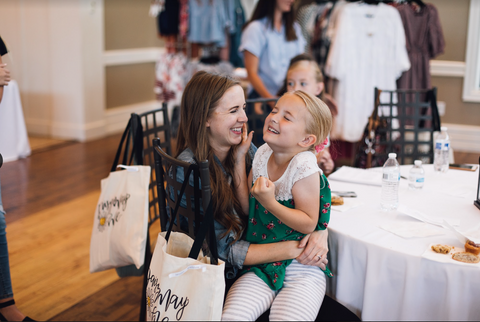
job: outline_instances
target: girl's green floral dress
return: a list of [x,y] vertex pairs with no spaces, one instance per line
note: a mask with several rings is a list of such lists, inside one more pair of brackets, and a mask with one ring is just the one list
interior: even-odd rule
[[[298,181],[311,175],[318,172],[321,176],[320,203],[320,209],[319,218],[316,230],[322,230],[326,229],[330,218],[331,194],[329,183],[318,166],[315,155],[311,152],[302,152],[293,157],[284,174],[275,183],[275,197],[278,202],[287,207],[291,208],[295,208],[292,192],[293,185]],[[249,219],[246,234],[246,240],[250,242],[259,244],[290,240],[300,240],[306,235],[290,228],[269,212],[250,194],[249,207]],[[278,290],[283,286],[286,268],[293,260],[286,260],[277,262],[252,266],[246,266],[241,273],[249,272],[253,272],[268,284],[271,289]],[[272,152],[271,148],[266,144],[260,147],[255,155],[252,167],[253,177],[253,183],[260,176],[268,177],[267,164]],[[330,277],[333,275],[327,267],[325,274]]]

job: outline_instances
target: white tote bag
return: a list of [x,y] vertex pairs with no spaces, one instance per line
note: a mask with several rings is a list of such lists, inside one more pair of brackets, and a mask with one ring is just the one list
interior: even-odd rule
[[225,289],[224,271],[225,263],[219,259],[218,265],[210,264],[210,258],[200,254],[196,260],[188,257],[194,240],[184,233],[172,232],[167,243],[165,236],[166,232],[159,234],[148,274],[148,282],[146,290],[147,300],[147,321],[161,321],[165,320],[176,321],[217,321],[221,320]]
[[148,225],[149,198],[150,166],[128,166],[118,165],[126,170],[111,172],[108,177],[101,181],[101,193],[95,213],[90,246],[90,273],[134,264],[138,269],[144,264]]
[[[218,256],[212,208],[212,203],[208,204],[201,224],[197,232],[194,240],[184,233],[172,232],[173,225],[170,225],[168,231],[159,234],[148,272],[148,278],[146,294],[147,302],[147,321],[220,321],[222,317],[223,301],[225,294],[225,263]],[[201,250],[208,232],[209,246],[212,258],[203,256]],[[184,180],[178,199],[181,200],[188,180]],[[178,203],[170,218],[175,218],[180,203]],[[185,177],[189,177],[190,168]]]

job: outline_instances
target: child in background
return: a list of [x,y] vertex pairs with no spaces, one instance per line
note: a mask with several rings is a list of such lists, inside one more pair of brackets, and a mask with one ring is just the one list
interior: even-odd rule
[[[252,186],[249,200],[241,200],[242,208],[249,210],[249,219],[246,231],[246,240],[256,244],[271,243],[286,240],[299,240],[315,230],[323,230],[327,227],[330,215],[331,195],[329,183],[318,166],[314,152],[316,145],[323,145],[331,129],[332,119],[330,110],[319,98],[301,91],[296,91],[284,94],[266,119],[263,131],[263,136],[266,143],[259,148],[254,158],[251,171],[248,177],[248,184]],[[324,274],[318,267],[301,265],[295,259],[244,267],[243,275],[236,281],[228,293],[225,303],[222,320],[241,320],[254,321],[271,306],[270,320],[315,320],[324,297],[326,282],[325,273],[331,276],[331,272],[327,268]],[[247,134],[244,126],[243,141],[251,139]],[[325,254],[317,255],[320,261]]]
[[[325,85],[322,73],[317,63],[312,56],[305,54],[300,54],[291,59],[285,80],[283,86],[277,94],[280,96],[288,91],[301,90],[318,97],[327,104],[333,116],[337,115],[337,106],[335,101],[332,96],[324,92]],[[330,140],[329,140],[324,151],[317,151],[317,161],[322,170],[327,174],[331,173],[334,168],[334,162],[329,152]]]

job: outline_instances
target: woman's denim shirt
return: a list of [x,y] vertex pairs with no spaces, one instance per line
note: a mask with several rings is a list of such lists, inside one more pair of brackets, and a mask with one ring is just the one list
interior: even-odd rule
[[[225,274],[227,278],[234,278],[237,274],[238,270],[242,268],[250,243],[242,239],[235,241],[235,233],[231,230],[226,236],[225,233],[227,229],[215,219],[214,223],[215,231],[217,238],[217,245],[219,256],[226,263]],[[177,158],[179,160],[190,163],[196,163],[195,161],[193,152],[187,147]],[[177,168],[177,181],[181,183],[183,182],[184,174],[183,168]],[[227,174],[219,160],[215,156],[215,161],[220,165],[223,171],[228,177],[228,181],[231,185],[232,177]],[[253,158],[257,148],[252,144],[248,152],[253,160]],[[192,187],[194,183],[193,173],[191,174],[189,178],[189,183]],[[186,207],[185,195],[184,197],[183,195],[180,206]],[[173,190],[170,189],[170,194],[173,195]],[[200,211],[203,215],[203,210],[201,207]]]

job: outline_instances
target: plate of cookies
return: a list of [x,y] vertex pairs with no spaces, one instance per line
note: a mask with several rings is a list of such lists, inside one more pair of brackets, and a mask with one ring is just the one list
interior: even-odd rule
[[446,244],[431,244],[427,250],[423,253],[422,257],[435,261],[453,263],[471,266],[480,268],[480,244],[477,244],[470,240],[467,240],[464,246],[464,248],[456,247]]
[[335,211],[344,212],[348,210],[358,206],[362,204],[362,202],[358,200],[360,199],[354,198],[343,197],[333,193],[331,195],[331,205],[332,205],[331,209]]

